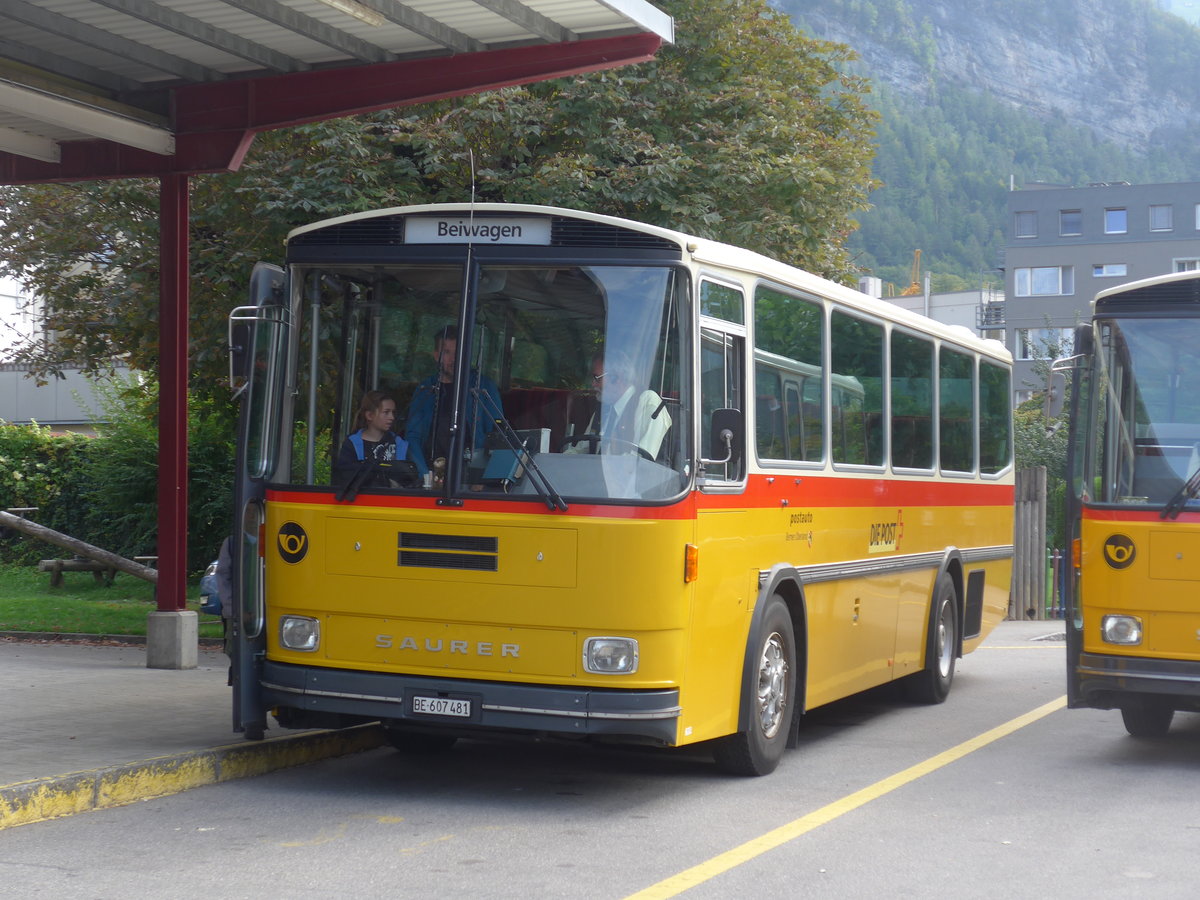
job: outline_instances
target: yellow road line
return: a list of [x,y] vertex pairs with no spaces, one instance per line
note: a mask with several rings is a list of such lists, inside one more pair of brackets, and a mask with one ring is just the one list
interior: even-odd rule
[[629,896],[626,900],[664,900],[670,898],[809,832],[837,818],[974,752],[1058,710],[1065,708],[1066,697],[1062,696],[960,744],[745,843]]
[[1015,650],[1038,649],[1065,649],[1065,642],[1043,642],[1035,644],[1023,645],[982,645],[975,650]]

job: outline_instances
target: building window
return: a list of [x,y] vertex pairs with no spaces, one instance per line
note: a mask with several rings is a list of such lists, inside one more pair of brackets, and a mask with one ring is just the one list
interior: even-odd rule
[[1178,258],[1173,261],[1173,271],[1177,273],[1179,272],[1196,271],[1200,270],[1200,258]]
[[1043,267],[1019,268],[1014,269],[1015,295],[1019,297],[1038,296],[1058,296],[1074,294],[1073,266]]
[[1093,277],[1099,278],[1108,277],[1121,277],[1127,275],[1127,264],[1099,264],[1093,266]]
[[1072,210],[1060,210],[1060,236],[1077,236],[1082,234],[1082,214],[1081,210],[1076,209]]
[[1105,234],[1122,234],[1127,233],[1127,210],[1124,208],[1109,208],[1105,210]]
[[1195,226],[1197,230],[1200,230],[1200,203],[1195,204]]
[[1052,359],[1070,355],[1073,351],[1074,330],[1070,328],[1050,327],[1035,329],[1017,329],[1016,359],[1024,360]]
[[1150,231],[1169,231],[1173,230],[1173,206],[1169,205],[1150,205],[1149,209],[1150,217]]
[[1037,237],[1037,213],[1034,211],[1023,211],[1015,213],[1014,226],[1014,233],[1016,238],[1033,238]]

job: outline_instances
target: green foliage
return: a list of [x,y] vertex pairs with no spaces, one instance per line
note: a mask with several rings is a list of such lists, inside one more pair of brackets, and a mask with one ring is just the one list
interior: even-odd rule
[[[0,424],[0,508],[35,505],[39,510],[30,517],[38,523],[126,557],[155,554],[157,542],[157,389],[152,382],[135,379],[96,388],[107,423],[96,438],[51,435],[46,428]],[[229,405],[193,396],[189,411],[189,571],[200,572],[217,554],[222,539],[230,532],[232,512],[232,483],[235,425]],[[24,563],[63,554],[59,549],[26,537],[8,534],[0,545],[0,559]]]
[[40,510],[52,509],[64,494],[72,490],[71,476],[79,470],[89,439],[76,435],[53,436],[49,428],[9,424],[0,420],[0,509],[23,507],[36,507]]
[[[659,4],[676,17],[678,41],[644,64],[418,107],[320,123],[260,135],[239,172],[191,179],[191,374],[194,393],[218,397],[224,389],[225,319],[242,300],[250,269],[257,259],[278,260],[288,230],[325,217],[406,203],[483,200],[542,203],[610,213],[741,244],[831,277],[849,278],[854,268],[844,245],[870,189],[870,134],[874,116],[863,103],[864,82],[842,72],[853,56],[843,47],[804,37],[762,0],[667,0]],[[26,347],[18,358],[44,375],[71,359],[100,370],[120,351],[138,371],[154,371],[158,358],[158,186],[149,180],[0,188],[0,270],[19,277],[51,304],[56,343]]]
[[1017,470],[1044,465],[1047,471],[1047,506],[1046,537],[1047,547],[1062,548],[1066,539],[1065,512],[1066,469],[1068,428],[1064,420],[1048,421],[1043,417],[1040,398],[1022,405],[1014,414],[1014,436]]

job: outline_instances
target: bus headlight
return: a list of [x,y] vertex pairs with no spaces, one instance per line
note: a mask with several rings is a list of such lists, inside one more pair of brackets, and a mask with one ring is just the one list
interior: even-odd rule
[[1107,615],[1102,618],[1101,626],[1102,638],[1107,643],[1123,645],[1139,645],[1142,641],[1142,623],[1139,617],[1124,615]]
[[585,640],[583,655],[584,668],[587,672],[597,674],[631,674],[637,672],[638,662],[638,643],[636,639],[620,637],[592,637]]
[[290,650],[310,652],[318,649],[320,638],[320,628],[319,621],[314,618],[300,616],[286,615],[280,619],[280,643],[283,648]]

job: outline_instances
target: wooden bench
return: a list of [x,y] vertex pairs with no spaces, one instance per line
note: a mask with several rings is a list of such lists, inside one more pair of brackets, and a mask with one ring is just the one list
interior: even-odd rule
[[112,585],[117,569],[101,562],[80,557],[75,557],[70,559],[49,559],[40,561],[38,567],[40,571],[50,572],[50,585],[55,588],[63,585],[63,572],[91,572],[96,582],[102,582],[107,585]]

